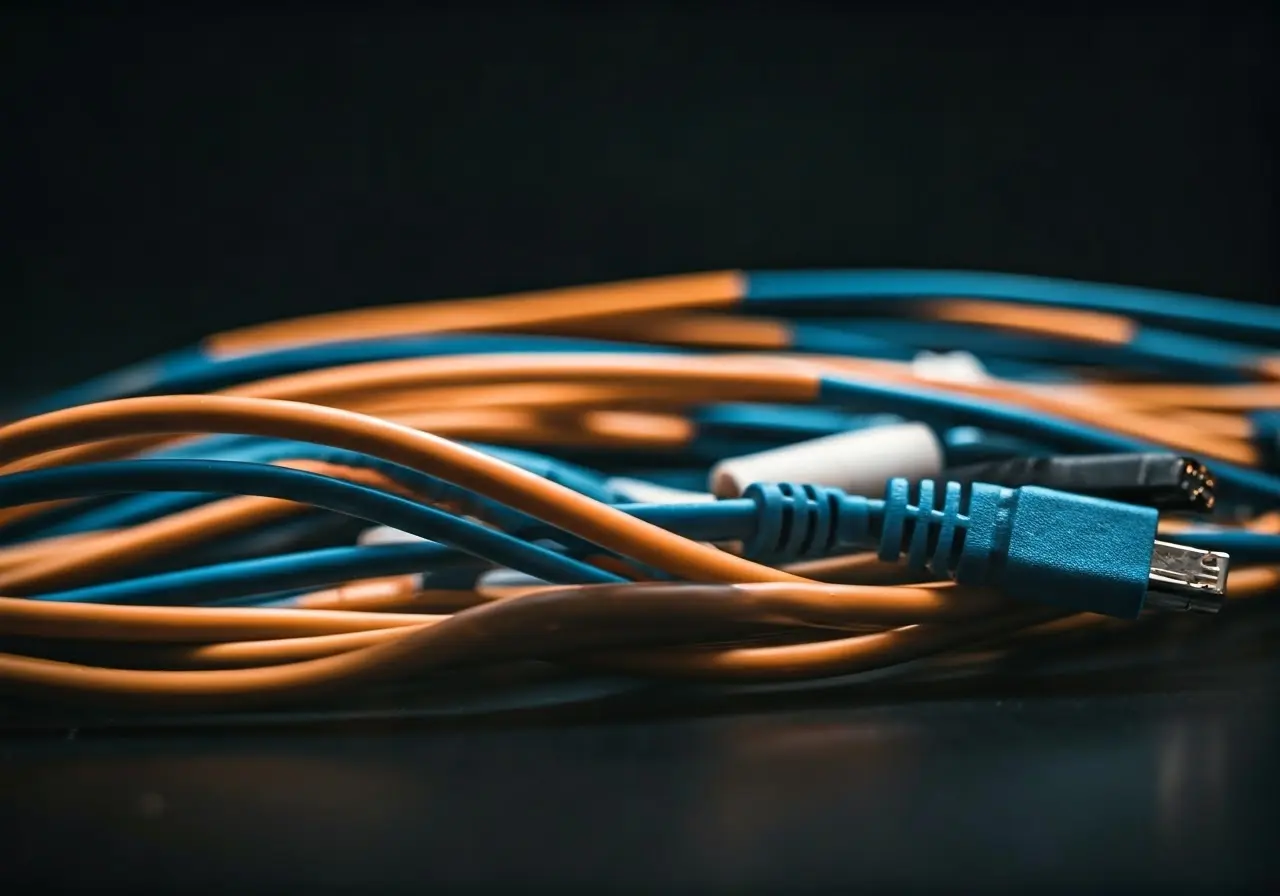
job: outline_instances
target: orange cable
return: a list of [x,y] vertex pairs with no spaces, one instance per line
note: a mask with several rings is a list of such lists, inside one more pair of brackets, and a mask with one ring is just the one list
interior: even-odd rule
[[[0,573],[0,592],[39,592],[75,587],[121,567],[266,522],[277,520],[308,507],[291,501],[255,496],[242,496],[212,502],[101,536],[97,540],[79,544],[75,550],[38,558],[18,568]],[[408,497],[415,497],[413,493],[379,472],[310,460],[283,460],[273,465],[318,473]]]
[[[208,671],[146,671],[100,667],[0,653],[0,689],[65,695],[205,699],[237,702],[301,694],[340,685],[349,685],[398,673],[464,661],[475,640],[486,628],[473,622],[513,608],[516,603],[536,611],[543,593],[487,604],[446,620],[417,620],[407,631],[372,644],[317,658],[269,666]],[[925,632],[932,636],[884,641],[880,633],[821,643],[843,646],[837,650],[847,666],[899,659],[912,651],[936,649],[962,631],[973,634],[975,624],[990,626],[990,619],[1011,615],[1023,619],[1019,613],[984,616],[1004,602],[980,592],[934,589],[864,588],[813,583],[775,583],[771,585],[739,586],[730,589],[747,600],[753,617],[778,613],[790,621],[797,612],[819,625],[846,625],[911,614],[927,618],[960,613],[961,622],[946,627],[911,625],[893,632]],[[683,663],[692,674],[702,673],[709,656],[727,655],[719,670],[738,675],[789,677],[815,644],[782,647],[742,648],[708,652],[701,649],[664,651],[655,655],[667,672]],[[0,623],[6,623],[7,604],[40,602],[0,598]],[[635,663],[633,654],[624,653],[606,662],[624,665]],[[820,665],[827,675],[841,665],[828,655]],[[169,608],[91,607],[97,610],[156,610]],[[299,611],[303,618],[325,611]],[[616,586],[589,586],[608,589],[617,594]]]
[[1123,315],[1067,308],[1028,306],[969,299],[943,299],[919,305],[915,312],[927,319],[976,325],[1031,334],[1099,344],[1122,346],[1130,343],[1138,330],[1137,323]]
[[341,311],[258,325],[216,335],[204,341],[207,348],[221,355],[260,351],[275,347],[402,335],[466,331],[481,332],[622,315],[632,316],[683,309],[732,308],[744,292],[744,276],[738,271],[724,271],[579,286],[491,297],[386,306]]
[[[799,577],[698,544],[492,457],[443,438],[370,417],[334,409],[293,402],[224,396],[168,396],[117,400],[57,411],[0,428],[0,469],[7,471],[32,456],[88,441],[127,435],[206,431],[268,436],[328,444],[380,457],[442,478],[522,511],[619,554],[692,581],[797,581]],[[791,384],[795,392],[807,383],[797,376]]]
[[145,642],[212,642],[299,637],[418,625],[444,616],[313,609],[174,607],[67,603],[0,596],[0,633],[10,636]]

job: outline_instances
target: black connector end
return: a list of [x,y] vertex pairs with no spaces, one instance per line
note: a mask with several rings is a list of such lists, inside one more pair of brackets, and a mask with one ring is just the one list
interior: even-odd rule
[[[1214,479],[1207,466],[1193,458],[1181,457],[1182,471],[1177,477],[1177,487],[1186,497],[1187,510],[1206,513],[1212,510],[1215,504]],[[1177,509],[1172,507],[1167,509]]]
[[949,479],[965,483],[984,482],[1007,487],[1038,486],[1126,503],[1153,507],[1159,510],[1204,513],[1211,511],[1215,505],[1214,479],[1209,469],[1197,460],[1169,452],[1072,456],[1026,457],[991,463],[971,465],[947,471],[944,475]]

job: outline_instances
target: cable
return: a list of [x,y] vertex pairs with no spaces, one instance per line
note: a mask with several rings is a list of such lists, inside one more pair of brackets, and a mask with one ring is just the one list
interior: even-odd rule
[[376,613],[321,609],[314,610],[119,606],[46,602],[0,597],[0,633],[6,636],[44,637],[89,640],[196,643],[305,637],[423,625],[440,618],[417,614]]
[[[508,355],[378,363],[303,374],[233,390],[238,394],[313,401],[333,401],[336,391],[357,392],[413,383],[422,386],[445,381],[537,381],[548,377],[591,376],[635,383],[666,383],[683,389],[714,388],[723,400],[812,401],[878,410],[903,406],[943,421],[982,413],[995,429],[1005,428],[1016,434],[1039,433],[1057,441],[1111,450],[1150,447],[1153,443],[1137,437],[1159,431],[1166,446],[1210,457],[1252,464],[1257,452],[1252,446],[1230,442],[1189,427],[1156,427],[1155,421],[1119,408],[1090,409],[1074,401],[997,385],[958,383],[920,385],[920,380],[899,368],[840,359],[827,363],[787,360],[707,358],[697,363],[663,356],[645,360],[608,356],[521,356]],[[62,461],[102,459],[155,446],[156,437],[139,437],[69,450],[58,455]],[[619,417],[616,425],[605,427],[603,416],[588,417],[594,438],[633,440],[655,426],[652,420],[643,428],[633,416]],[[818,388],[823,381],[851,383],[854,376],[879,378],[864,390]],[[424,419],[399,418],[403,422],[451,431],[448,416],[432,412]],[[694,432],[677,428],[669,433],[657,432],[663,444],[687,444]],[[518,415],[503,425],[516,428],[535,425],[536,418]],[[562,443],[575,431],[562,423],[556,436]],[[1036,413],[995,403],[1010,400],[1035,409]],[[1117,438],[1114,429],[1131,438]],[[653,445],[652,436],[640,444]]]
[[[0,592],[48,590],[87,580],[122,566],[132,566],[159,555],[178,553],[195,544],[212,541],[234,533],[261,528],[303,510],[305,505],[255,497],[237,497],[195,507],[143,525],[103,534],[77,545],[70,557],[63,551],[41,557],[34,557],[7,572],[0,572]],[[343,479],[412,497],[412,493],[401,489],[381,475],[335,465],[302,461],[282,465]],[[0,547],[0,558],[8,553]]]
[[204,345],[215,354],[222,355],[260,351],[267,347],[382,337],[408,333],[480,332],[559,322],[688,309],[729,307],[743,291],[742,276],[736,272],[717,272],[575,287],[479,299],[451,301],[447,307],[438,302],[346,311],[256,326],[213,336]]
[[378,457],[440,477],[515,508],[616,553],[685,578],[727,581],[794,581],[796,577],[693,543],[486,455],[429,434],[340,410],[291,402],[223,396],[184,397],[176,396],[122,400],[60,411],[0,428],[0,463],[13,467],[12,461],[90,439],[139,433],[229,429],[249,434],[319,441]]
[[0,507],[37,501],[142,490],[196,489],[215,493],[249,494],[305,503],[387,525],[430,539],[438,539],[473,555],[554,581],[583,582],[621,581],[617,576],[501,533],[404,498],[327,477],[280,467],[236,462],[144,460],[61,468],[0,476]]
[[1012,274],[962,271],[887,270],[754,271],[747,274],[742,308],[749,311],[783,310],[802,303],[819,303],[826,307],[879,300],[965,297],[1108,312],[1177,324],[1189,324],[1247,336],[1280,337],[1280,313],[1271,308],[1177,292]]
[[[451,558],[440,544],[422,543],[358,547],[327,548],[231,562],[35,595],[41,601],[130,604],[186,604],[223,603],[238,598],[276,594],[285,591],[317,588],[354,579],[415,573],[448,562]],[[589,581],[620,581],[619,577],[598,570],[595,575],[581,576]]]
[[[231,701],[239,707],[255,701],[304,696],[319,689],[352,686],[376,679],[485,659],[548,658],[564,653],[659,639],[680,627],[712,620],[742,623],[761,618],[828,627],[859,612],[859,606],[839,600],[840,585],[801,592],[789,587],[631,586],[611,600],[608,587],[547,590],[472,608],[440,621],[409,628],[403,636],[316,659],[247,669],[189,672],[139,671],[78,665],[0,653],[0,688],[35,693],[148,700],[181,699],[186,706]],[[839,640],[863,645],[856,656],[861,663],[883,653],[893,656],[934,649],[932,642],[908,636],[909,644],[886,642],[874,635]],[[902,589],[886,589],[883,601],[890,607],[905,603]],[[832,596],[827,600],[797,599],[797,594],[821,597],[824,591]],[[790,647],[744,649],[778,651],[784,656]],[[784,663],[778,671],[785,676],[788,670]],[[869,599],[864,588],[858,600]],[[936,594],[928,597],[936,607]]]
[[161,393],[188,393],[210,391],[253,380],[324,367],[369,361],[457,354],[544,351],[548,352],[633,351],[661,351],[659,347],[627,346],[595,340],[551,336],[527,337],[467,335],[404,339],[384,339],[279,349],[250,355],[227,357],[208,356],[195,348],[102,377],[28,405],[25,409],[27,416],[81,404]]
[[[653,677],[795,687],[881,668],[928,683],[1067,647],[1139,642],[1128,621],[1156,610],[1231,611],[1232,599],[1280,592],[1280,422],[1278,378],[1279,312],[1238,302],[1044,278],[946,271],[814,271],[698,274],[486,298],[363,309],[248,327],[34,402],[48,412],[0,426],[0,593],[36,596],[0,598],[0,687],[21,695],[225,710],[282,704],[451,668],[450,681],[499,664],[554,664],[573,676],[613,674],[607,693],[622,693]],[[350,514],[379,528],[369,533],[311,506]],[[1204,523],[1159,517],[1159,509],[1203,514]],[[952,659],[903,664],[951,650]]]
[[783,271],[723,272],[575,287],[491,298],[353,310],[252,327],[211,338],[206,344],[219,354],[262,350],[263,346],[384,337],[408,333],[475,332],[609,318],[740,305],[745,310],[788,309],[803,302],[831,305],[890,299],[953,298],[958,296],[1124,314],[1177,324],[1206,325],[1250,335],[1280,336],[1280,315],[1267,308],[1176,292],[1011,274],[959,271],[867,270],[828,270],[824,271]]
[[1050,456],[1024,457],[948,469],[945,478],[966,484],[982,482],[1014,487],[1033,485],[1154,507],[1162,510],[1204,513],[1212,510],[1215,502],[1213,478],[1206,466],[1193,458],[1165,453],[1137,453],[1077,456]]
[[[434,501],[456,500],[465,504],[475,500],[473,493],[452,489],[443,480],[361,454],[304,442],[236,436],[214,436],[167,448],[146,456],[168,459],[201,459],[267,463],[301,460],[313,460],[360,468],[367,467],[412,484]],[[91,530],[109,529],[140,524],[165,515],[178,513],[206,502],[210,496],[200,493],[165,493],[137,496],[83,511],[71,518],[36,530],[42,539]],[[469,446],[600,501],[614,503],[619,497],[605,486],[603,476],[578,466],[534,453],[503,447],[473,444]]]
[[[1144,452],[1162,447],[1160,443],[1045,415],[1037,416],[1022,409],[895,383],[891,385],[843,377],[826,379],[822,384],[822,397],[835,403],[844,397],[860,401],[875,399],[900,408],[920,408],[926,410],[962,411],[976,421],[1013,433],[1079,450],[1130,451]],[[1214,469],[1221,485],[1251,492],[1271,502],[1280,501],[1280,479],[1233,463],[1214,463]],[[1219,450],[1209,452],[1215,456],[1223,453]]]

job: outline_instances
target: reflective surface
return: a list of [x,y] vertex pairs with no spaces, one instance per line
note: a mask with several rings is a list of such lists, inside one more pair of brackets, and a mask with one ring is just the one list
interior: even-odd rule
[[583,711],[584,718],[390,724],[302,729],[32,735],[0,746],[7,879],[58,884],[272,887],[306,883],[353,887],[410,883],[740,891],[851,884],[945,886],[980,891],[1041,883],[1069,886],[1259,887],[1278,881],[1275,836],[1280,820],[1280,720],[1275,662],[1260,661],[1191,672],[1177,679],[1126,674],[1132,693],[998,679],[954,686],[842,688],[821,697],[753,699],[748,705],[650,706]]

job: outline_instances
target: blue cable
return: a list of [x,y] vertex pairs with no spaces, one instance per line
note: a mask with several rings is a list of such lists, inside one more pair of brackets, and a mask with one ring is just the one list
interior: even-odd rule
[[[1273,341],[1280,336],[1280,311],[1250,304],[1169,291],[1011,274],[958,271],[897,270],[748,271],[742,306],[746,311],[794,310],[807,304],[821,307],[878,300],[960,296],[1122,313],[1149,320],[1195,325],[1197,332],[1230,332],[1247,340],[1264,334]],[[290,348],[244,356],[216,359],[197,346],[177,351],[99,377],[36,402],[24,410],[24,415],[114,398],[169,392],[205,391],[240,382],[328,366],[434,355],[503,352],[581,351],[672,352],[673,348],[562,337],[484,335],[443,336],[383,339]],[[799,339],[801,351],[856,351],[870,357],[902,358],[903,343],[869,329],[855,337],[827,332],[820,326],[801,325]]]
[[895,269],[837,270],[748,271],[741,309],[751,312],[787,311],[801,306],[828,308],[887,299],[949,298],[962,297],[1104,311],[1173,324],[1193,324],[1196,332],[1230,333],[1248,341],[1265,334],[1271,342],[1280,337],[1280,310],[1252,304],[1171,291],[1023,275],[987,272]]
[[687,468],[679,467],[670,469],[659,469],[645,468],[627,471],[627,477],[671,488],[694,492],[707,492],[709,469],[705,467]]
[[[921,351],[950,351],[962,349],[976,356],[990,373],[1005,379],[1059,382],[1078,378],[1054,364],[1084,365],[1123,362],[1128,357],[1111,347],[1102,347],[1103,351],[1094,351],[1094,347],[1064,340],[1051,340],[960,324],[913,319],[854,318],[840,319],[806,320],[793,324],[793,348],[797,351],[903,361],[912,361]],[[898,352],[873,354],[859,351],[860,344],[870,338],[899,346]],[[854,340],[850,346],[843,345],[849,339]]]
[[[474,498],[474,494],[451,485],[436,477],[387,461],[356,452],[317,444],[279,439],[261,439],[234,450],[222,452],[213,459],[262,464],[268,464],[281,460],[310,460],[378,471],[416,492],[430,496],[436,501],[463,496]],[[196,490],[176,493],[161,493],[133,496],[104,507],[92,509],[69,520],[42,530],[37,534],[43,537],[124,527],[179,512],[206,503],[214,497],[210,494]]]
[[[864,429],[906,422],[905,418],[894,414],[851,414],[831,408],[808,406],[728,404],[697,409],[692,416],[697,431],[692,444],[699,450],[691,453],[693,458],[715,460],[765,450],[800,441]],[[1044,449],[1035,443],[970,426],[947,428],[942,434],[948,466],[1040,452]]]
[[[605,477],[595,471],[546,455],[523,449],[463,441],[459,443],[551,480],[600,501],[608,502],[617,499],[604,484]],[[271,454],[270,445],[314,446],[316,443],[234,434],[217,434],[183,444],[158,449],[145,456],[149,457],[175,459],[186,458],[236,460],[254,460]]]
[[250,494],[299,502],[365,519],[429,539],[442,541],[470,554],[557,583],[620,582],[624,579],[563,555],[413,501],[340,480],[301,471],[264,465],[225,461],[143,460],[81,465],[0,476],[0,507],[100,494],[135,491],[191,489],[224,494]]
[[[95,378],[24,406],[21,416],[30,416],[67,407],[114,399],[168,393],[193,393],[215,390],[250,381],[326,367],[409,358],[470,354],[538,353],[549,352],[697,353],[692,349],[571,337],[447,334],[436,336],[375,339],[279,349],[255,354],[222,358],[211,356],[196,347],[174,352]],[[915,351],[900,339],[884,338],[873,333],[857,333],[844,326],[802,323],[791,326],[794,349],[803,352],[827,353],[908,361]]]
[[947,429],[943,434],[945,466],[952,467],[1022,456],[1033,456],[1048,453],[1043,446],[1027,440],[992,432],[971,426],[959,426]]
[[[808,484],[780,483],[757,483],[748,487],[741,498],[708,502],[664,504],[630,503],[615,505],[616,509],[652,524],[697,541],[742,541],[744,557],[777,564],[799,559],[829,556],[842,550],[865,545],[868,538],[875,538],[886,503],[882,500],[850,495],[838,489]],[[518,533],[526,538],[556,537],[540,523]]]
[[1107,366],[1175,375],[1192,375],[1223,382],[1239,381],[1250,378],[1255,364],[1265,351],[1253,346],[1172,331],[1138,327],[1129,343],[1114,345],[1000,331],[972,324],[922,320],[869,318],[822,322],[826,327],[896,339],[920,349],[949,350],[960,348],[977,356],[992,373],[1003,378],[1059,381],[1067,378],[1062,370],[1045,364]]
[[[805,484],[755,483],[740,498],[708,503],[660,505],[619,505],[617,509],[690,538],[713,541],[742,540],[746,557],[778,563],[809,557],[823,557],[854,548],[875,547],[881,560],[893,561],[904,555],[910,569],[953,578],[957,583],[998,587],[1009,595],[1071,609],[1134,619],[1143,610],[1153,579],[1153,548],[1158,538],[1159,512],[1152,508],[1033,486],[1007,488],[996,485],[896,478],[888,483],[884,500],[849,495],[837,489]],[[1180,545],[1222,550],[1253,559],[1280,557],[1280,536],[1209,531],[1178,538]]]
[[[821,319],[821,326],[855,332],[901,343],[913,347],[912,358],[918,350],[945,351],[962,349],[975,355],[986,364],[990,362],[991,356],[1050,365],[1116,365],[1125,362],[1126,356],[1122,347],[1082,343],[1048,337],[1001,331],[962,323],[904,318],[851,318]],[[1061,374],[1058,368],[1037,365],[1037,369]]]
[[[853,547],[876,547],[882,560],[891,561],[904,554],[911,569],[952,577],[961,584],[996,585],[1013,596],[1079,610],[1132,618],[1140,613],[1148,593],[1152,547],[1157,537],[1157,510],[1036,487],[1012,489],[992,485],[890,481],[885,500],[869,499],[811,485],[755,484],[742,499],[690,505],[623,505],[624,511],[690,537],[708,539],[743,538],[747,555],[785,561]],[[43,595],[44,599],[86,602],[146,603],[217,600],[224,603],[253,594],[268,596],[266,603],[288,606],[290,598],[278,592],[371,576],[413,572],[437,557],[440,546],[416,544],[314,551],[167,574]],[[1255,562],[1280,557],[1280,537],[1247,532],[1195,530],[1179,535],[1181,544],[1233,553]]]
[[777,438],[779,443],[815,438],[832,434],[904,422],[902,417],[892,414],[857,415],[838,409],[809,406],[794,406],[774,404],[724,403],[695,409],[691,416],[699,437],[736,438],[742,437],[755,438],[762,437]]
[[[429,542],[403,544],[329,548],[231,562],[36,595],[31,599],[85,603],[144,604],[291,605],[280,592],[300,592],[358,579],[418,573],[441,562],[450,562],[453,552],[443,544]],[[244,599],[256,596],[264,597],[257,602]]]
[[[309,459],[380,471],[406,486],[433,496],[485,507],[490,518],[497,522],[507,514],[513,519],[523,518],[519,513],[431,475],[367,455],[308,442],[241,436],[214,436],[197,442],[159,451],[148,457],[171,459],[209,459],[264,463],[288,459]],[[186,491],[131,496],[104,506],[87,509],[70,519],[64,519],[67,510],[58,507],[53,524],[32,528],[33,521],[24,521],[21,531],[24,537],[46,537],[74,533],[119,528],[144,522],[201,505],[212,498],[208,494]],[[604,477],[576,466],[532,453],[477,445],[471,446],[607,504],[620,498],[603,484]]]
[[25,417],[69,407],[111,399],[153,393],[170,379],[178,377],[207,365],[208,359],[199,348],[190,347],[137,363],[93,378],[45,397],[29,402],[22,407],[18,416]]
[[210,391],[250,381],[326,367],[398,359],[465,354],[543,352],[582,352],[675,353],[683,350],[659,346],[551,336],[443,335],[426,337],[365,340],[289,348],[226,358],[211,357],[199,348],[190,348],[102,376],[34,403],[23,411],[28,416],[80,404],[161,393],[181,393]]

